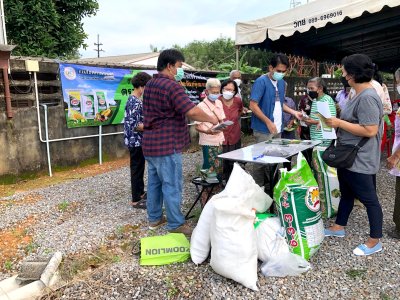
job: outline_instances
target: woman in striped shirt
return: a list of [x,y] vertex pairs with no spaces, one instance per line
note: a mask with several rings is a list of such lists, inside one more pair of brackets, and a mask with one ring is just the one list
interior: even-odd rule
[[329,107],[330,112],[332,117],[336,117],[336,106],[334,101],[327,93],[327,89],[325,83],[320,77],[316,77],[309,80],[307,84],[307,92],[308,96],[312,101],[310,117],[311,118],[303,119],[304,122],[310,126],[310,132],[311,140],[321,140],[322,142],[321,146],[327,147],[331,143],[331,139],[323,139],[321,127],[319,119],[316,114],[318,112],[317,107],[317,102],[327,102]]

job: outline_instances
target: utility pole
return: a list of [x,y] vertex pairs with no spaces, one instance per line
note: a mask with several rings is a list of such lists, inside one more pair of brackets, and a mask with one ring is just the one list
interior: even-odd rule
[[[301,1],[294,0],[290,0],[290,8],[294,8],[300,5],[301,5]],[[308,0],[307,0],[307,2],[308,4]]]
[[99,34],[97,34],[97,43],[94,43],[94,45],[98,48],[93,50],[97,51],[97,56],[99,59],[100,55],[100,52],[106,52],[102,49],[100,49],[100,45],[101,46],[104,44],[100,43],[99,36]]

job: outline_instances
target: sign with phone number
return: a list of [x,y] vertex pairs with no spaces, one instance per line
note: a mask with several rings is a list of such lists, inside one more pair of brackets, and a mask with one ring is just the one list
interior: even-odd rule
[[305,18],[301,20],[295,20],[293,23],[294,28],[298,28],[304,26],[308,24],[313,24],[318,22],[321,21],[333,19],[337,17],[339,17],[343,15],[342,9],[337,11],[320,15],[309,18]]

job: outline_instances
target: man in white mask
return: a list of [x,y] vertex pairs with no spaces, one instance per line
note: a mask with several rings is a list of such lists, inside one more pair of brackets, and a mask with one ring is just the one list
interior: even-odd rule
[[238,95],[237,93],[236,97],[238,97],[242,100],[241,90],[240,86],[242,82],[241,76],[241,72],[238,70],[232,70],[230,73],[230,79],[236,82],[237,85],[239,89]]
[[[302,113],[294,110],[289,107],[284,103],[285,93],[285,82],[283,78],[289,65],[288,57],[284,54],[275,54],[271,59],[270,63],[268,68],[269,72],[257,78],[252,87],[250,98],[250,109],[252,112],[251,123],[251,127],[257,143],[269,140],[275,137],[279,137],[283,129],[283,112],[289,113],[299,119],[302,119]],[[265,186],[266,191],[272,192],[273,184],[271,184],[270,172],[270,168],[258,164],[254,164],[253,169],[253,177],[256,183],[261,186]],[[269,190],[267,187],[269,184]]]

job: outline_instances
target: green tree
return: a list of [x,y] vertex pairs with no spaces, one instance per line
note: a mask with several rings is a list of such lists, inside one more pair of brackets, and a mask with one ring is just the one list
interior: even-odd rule
[[[208,70],[223,71],[228,72],[236,68],[236,50],[234,41],[231,38],[221,37],[213,41],[194,41],[182,47],[178,45],[173,46],[182,51],[185,57],[187,63],[198,69]],[[260,73],[268,66],[272,53],[256,49],[248,48],[241,48],[239,53],[240,57],[239,64],[239,69],[244,73]]]
[[4,4],[7,34],[9,43],[19,45],[13,51],[13,55],[36,56],[43,56],[53,58],[57,57],[64,58],[75,57],[78,49],[82,46],[86,49],[87,45],[83,43],[87,36],[83,29],[82,18],[95,15],[98,9],[98,4],[96,0],[6,0]]

